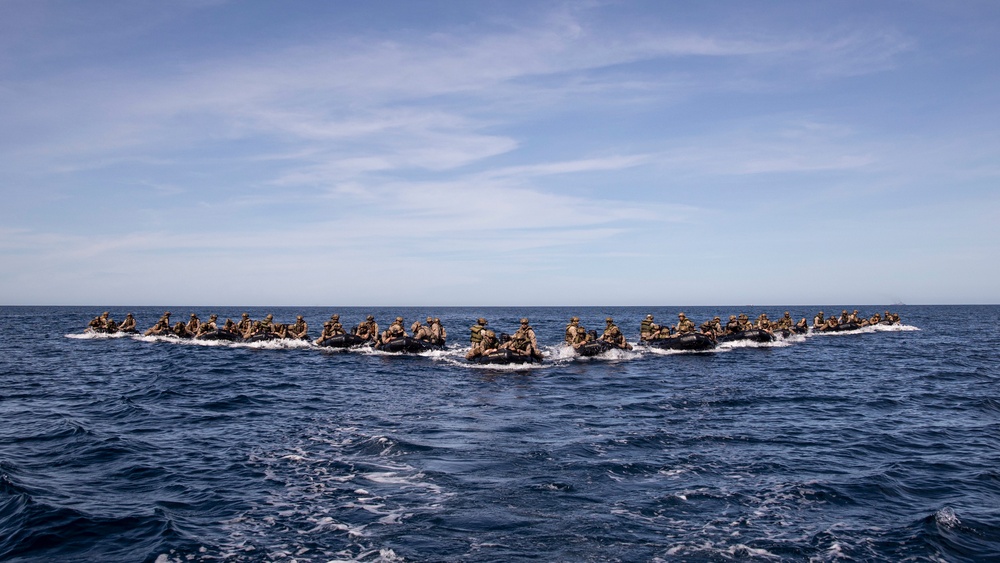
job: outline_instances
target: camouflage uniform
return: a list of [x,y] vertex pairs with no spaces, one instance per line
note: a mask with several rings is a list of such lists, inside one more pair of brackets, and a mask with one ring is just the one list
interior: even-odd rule
[[482,340],[483,336],[483,332],[487,323],[486,319],[482,318],[479,318],[476,324],[470,327],[470,343],[474,346]]
[[299,315],[296,320],[296,322],[289,327],[289,334],[291,338],[298,339],[307,339],[308,331],[308,326],[303,317]]
[[569,344],[573,345],[576,339],[577,328],[579,325],[579,318],[574,316],[575,317],[571,317],[570,322],[566,325],[565,332],[565,341]]
[[190,319],[185,328],[189,333],[193,334],[197,334],[200,326],[200,321],[195,313],[191,313]]
[[520,328],[512,335],[511,340],[508,344],[512,350],[531,355],[532,356],[540,356],[534,330],[530,327],[528,319],[522,317]]
[[403,325],[403,318],[398,316],[395,320],[382,335],[382,342],[385,343],[391,340],[407,336],[406,332]]
[[471,347],[469,352],[467,353],[466,358],[470,360],[490,353],[496,350],[501,346],[493,330],[483,330],[481,336],[480,341]]
[[235,329],[239,334],[243,334],[250,330],[253,326],[253,322],[250,318],[248,313],[243,313],[240,321],[236,325]]
[[631,349],[624,336],[611,317],[607,317],[606,320],[606,327],[600,339],[622,348]]
[[678,313],[678,323],[676,326],[676,330],[678,334],[686,334],[695,332],[696,328],[694,322],[687,318],[684,313]]
[[431,342],[439,345],[443,345],[446,343],[447,333],[441,323],[439,318],[435,318],[429,321],[430,325],[429,329]]
[[207,322],[200,324],[198,328],[197,334],[203,334],[217,330],[217,315],[212,314]]
[[813,324],[814,328],[821,328],[825,326],[826,322],[823,311],[819,311],[817,315],[814,318]]
[[660,327],[653,323],[653,315],[649,314],[640,324],[640,340],[649,340],[659,331]]
[[360,337],[364,338],[367,340],[375,340],[379,335],[377,322],[375,323],[373,315],[368,315],[363,323],[359,324],[355,334]]

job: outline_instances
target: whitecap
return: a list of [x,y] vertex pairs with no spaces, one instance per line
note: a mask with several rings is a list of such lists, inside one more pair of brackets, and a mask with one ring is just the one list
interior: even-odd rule
[[960,524],[961,522],[953,508],[949,507],[945,507],[935,512],[935,521],[940,525],[948,528],[952,528]]

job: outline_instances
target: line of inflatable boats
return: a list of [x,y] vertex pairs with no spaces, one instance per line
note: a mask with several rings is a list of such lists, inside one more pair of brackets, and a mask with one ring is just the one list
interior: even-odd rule
[[[657,349],[694,352],[711,350],[722,343],[744,341],[759,343],[768,343],[776,340],[778,336],[786,338],[792,335],[806,333],[810,329],[777,329],[776,334],[762,329],[750,329],[717,336],[695,332],[645,340],[639,344]],[[445,349],[445,345],[405,336],[374,344],[372,340],[346,333],[327,338],[317,343],[319,347],[345,350],[365,346],[389,353],[416,354]],[[543,362],[543,356],[501,347],[487,353],[468,359],[471,363],[489,365],[530,364]],[[245,339],[235,332],[218,329],[185,339],[208,341],[219,341],[253,343],[284,339],[273,333],[257,334]],[[616,349],[629,351],[630,345],[623,346],[600,339],[595,339],[573,347],[577,355],[587,357],[597,356]],[[849,322],[832,327],[814,328],[814,332],[842,332],[858,330],[865,327],[857,323]],[[139,335],[137,330],[112,331],[90,328],[90,332],[107,333],[112,332]],[[184,339],[170,332],[155,336]],[[899,323],[883,321],[880,325],[890,325]],[[308,338],[297,339],[308,341]]]

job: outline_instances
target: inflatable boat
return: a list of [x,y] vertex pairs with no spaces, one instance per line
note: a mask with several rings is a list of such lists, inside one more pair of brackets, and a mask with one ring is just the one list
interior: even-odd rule
[[648,340],[646,342],[649,346],[667,350],[692,351],[699,351],[708,350],[716,347],[716,341],[709,336],[701,333],[690,333],[682,335]]
[[744,340],[761,343],[771,342],[775,339],[774,335],[762,329],[748,329],[717,337],[718,343],[727,342],[731,342]]
[[586,357],[590,357],[599,355],[615,349],[625,350],[629,349],[617,345],[613,343],[598,339],[586,343],[574,348],[578,355]]
[[473,363],[491,365],[499,365],[522,364],[540,363],[543,359],[540,357],[519,353],[506,349],[498,349],[491,353],[470,359],[469,361]]
[[196,340],[217,341],[235,341],[242,340],[241,336],[233,332],[220,329],[207,332],[198,335],[194,337]]
[[251,336],[248,338],[243,339],[243,342],[248,343],[262,342],[276,340],[280,339],[280,337],[273,333],[260,333]]
[[840,324],[834,327],[824,327],[818,330],[821,332],[839,332],[855,330],[862,328],[860,324],[853,322],[849,322]]
[[360,346],[370,342],[369,340],[353,334],[341,334],[323,340],[318,343],[319,347],[346,348]]
[[375,348],[384,352],[399,353],[420,353],[432,350],[438,350],[443,348],[443,346],[420,340],[407,336],[389,340],[388,342],[376,344]]

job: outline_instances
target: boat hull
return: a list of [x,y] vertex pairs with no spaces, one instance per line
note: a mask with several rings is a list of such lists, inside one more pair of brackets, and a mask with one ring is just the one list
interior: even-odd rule
[[196,340],[215,341],[238,341],[243,339],[239,335],[230,331],[222,330],[220,329],[200,334],[195,337]]
[[654,347],[667,350],[692,351],[699,351],[708,350],[716,347],[717,343],[710,337],[704,334],[698,333],[692,333],[668,338],[660,338],[647,341],[648,345]]
[[520,354],[507,349],[500,349],[485,355],[476,357],[469,360],[470,362],[479,364],[490,365],[530,364],[541,362],[541,359],[525,354]]
[[717,341],[720,342],[749,341],[761,343],[772,342],[776,338],[770,333],[761,329],[750,329],[748,330],[740,331],[718,337]]
[[399,353],[420,353],[429,351],[442,349],[444,347],[407,336],[406,337],[396,338],[384,343],[377,344],[375,348],[384,352]]
[[317,345],[321,347],[342,348],[349,348],[363,345],[369,341],[357,335],[349,334],[343,334],[324,339]]

